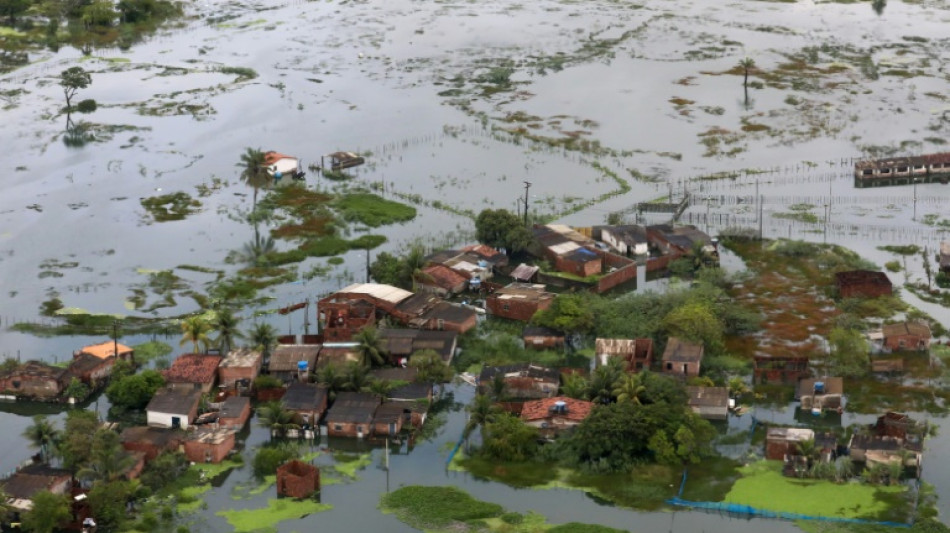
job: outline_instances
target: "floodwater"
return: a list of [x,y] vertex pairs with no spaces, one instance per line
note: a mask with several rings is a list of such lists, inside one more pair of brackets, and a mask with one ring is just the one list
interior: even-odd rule
[[[254,237],[240,215],[251,208],[251,190],[240,183],[236,163],[246,147],[278,150],[318,165],[320,155],[339,150],[367,152],[368,164],[355,170],[356,181],[382,183],[387,194],[409,195],[475,212],[486,207],[517,209],[527,179],[532,212],[577,225],[602,223],[610,212],[623,211],[632,221],[636,202],[690,193],[692,202],[683,219],[713,234],[728,226],[761,227],[763,235],[840,243],[879,264],[897,258],[876,246],[913,243],[933,249],[945,237],[938,227],[950,202],[947,187],[937,184],[870,190],[854,189],[850,175],[851,158],[873,153],[921,154],[945,150],[950,114],[946,95],[949,11],[944,1],[889,2],[879,15],[866,3],[661,1],[639,4],[611,1],[465,2],[269,1],[245,3],[192,3],[186,21],[126,50],[106,49],[84,58],[73,49],[31,53],[32,64],[0,77],[0,186],[0,325],[39,320],[39,303],[57,293],[67,307],[127,316],[131,289],[148,281],[146,272],[195,265],[231,271],[224,258]],[[754,531],[763,524],[694,513],[640,513],[601,505],[577,491],[519,491],[441,470],[440,449],[459,434],[460,417],[455,415],[440,435],[407,456],[394,456],[389,483],[451,483],[515,510],[535,509],[553,520],[599,522],[636,531]],[[356,483],[327,487],[323,500],[336,506],[314,520],[397,531],[408,529],[374,510],[386,473],[370,466]],[[417,205],[419,217],[408,223],[371,230],[390,239],[378,251],[398,251],[414,240],[445,247],[471,240],[471,219],[426,205]],[[93,125],[98,140],[79,148],[65,146],[59,72],[77,63],[92,72],[93,84],[78,95],[98,101],[98,111],[73,118]],[[349,252],[327,277],[273,288],[272,308],[298,302],[363,278],[364,252]],[[42,338],[0,330],[0,356],[55,361],[100,337]],[[183,190],[202,201],[201,211],[177,222],[152,223],[139,202],[141,198]],[[0,416],[9,430],[0,443],[0,470],[10,469],[30,453],[18,435],[29,422],[26,412],[6,408]],[[950,471],[929,460],[925,477],[938,486],[944,517],[950,510]],[[282,331],[302,332],[301,316],[266,318]],[[736,63],[747,56],[756,62],[746,96]],[[774,217],[804,205],[820,222],[802,222]],[[904,293],[906,299],[947,324],[948,311]],[[199,290],[211,276],[178,268],[174,272]],[[177,306],[159,310],[159,316],[194,311],[193,301],[180,297]],[[245,81],[221,67],[252,68],[259,76]],[[561,145],[569,136],[588,142],[586,150],[566,150]],[[205,525],[212,532],[228,528],[209,511]],[[908,259],[909,277],[923,277],[919,258]],[[610,173],[630,183],[629,193],[610,196],[619,186]],[[239,504],[215,491],[211,507]],[[324,188],[335,185],[309,172],[306,183]],[[938,437],[929,446],[938,452],[950,446],[950,437]],[[299,266],[303,273],[326,259],[310,259]],[[768,522],[769,531],[792,530],[789,524]],[[731,179],[698,180],[725,171]],[[130,345],[148,337],[124,337]],[[527,132],[533,140],[505,130]]]

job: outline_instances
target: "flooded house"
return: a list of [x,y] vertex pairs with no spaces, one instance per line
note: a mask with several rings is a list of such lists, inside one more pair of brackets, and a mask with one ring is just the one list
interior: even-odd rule
[[267,173],[275,180],[279,180],[284,177],[290,177],[295,178],[302,177],[303,173],[300,167],[300,163],[298,158],[293,156],[287,155],[274,151],[268,151],[264,153],[264,162]]
[[560,225],[546,225],[533,228],[534,237],[540,247],[539,255],[552,263],[555,270],[584,278],[598,274],[603,273],[603,262],[601,256],[593,249],[594,241],[566,226]]
[[96,389],[106,381],[111,375],[114,363],[117,360],[113,357],[101,358],[85,353],[81,353],[71,361],[62,377],[64,385],[67,386],[71,381],[74,378],[87,385],[92,389]]
[[864,270],[839,272],[835,274],[835,282],[838,294],[842,298],[873,298],[886,295],[891,295],[893,291],[892,283],[884,272]]
[[606,365],[611,358],[620,358],[626,362],[626,372],[639,372],[645,369],[649,369],[653,362],[653,340],[648,338],[628,339],[618,339],[596,338],[595,343],[596,364],[599,366]]
[[444,298],[456,295],[464,291],[468,288],[469,278],[441,264],[433,264],[422,269],[421,273],[416,279],[416,285],[419,290],[424,292],[428,292]]
[[197,463],[221,463],[236,446],[236,430],[223,427],[203,427],[195,431],[187,433],[183,445],[184,453],[188,460]]
[[718,251],[712,237],[692,226],[675,226],[663,224],[645,227],[649,246],[662,255],[681,256],[691,254],[696,247],[700,247],[706,256],[714,258],[718,257]]
[[812,429],[802,428],[776,427],[771,427],[767,429],[766,438],[766,451],[765,455],[766,459],[784,461],[787,456],[799,455],[799,443],[805,441],[814,441],[815,437],[815,433]]
[[326,341],[348,341],[360,330],[376,322],[377,316],[392,315],[398,305],[413,296],[412,292],[389,285],[373,283],[357,283],[348,286],[318,301],[318,318],[323,327],[323,331]]
[[219,355],[205,354],[183,354],[174,360],[169,368],[162,372],[168,387],[179,389],[193,389],[205,393],[210,393],[217,382],[218,367],[223,358]]
[[380,400],[375,394],[352,392],[339,392],[333,404],[327,412],[325,421],[327,428],[327,434],[331,437],[349,437],[362,438],[370,436],[374,417],[377,408],[380,404]]
[[540,310],[547,309],[557,295],[547,291],[544,284],[531,284],[516,282],[496,290],[486,298],[486,310],[488,314],[504,318],[529,322],[535,313]]
[[935,182],[946,183],[950,177],[950,152],[916,156],[894,157],[857,161],[854,166],[854,173],[855,187],[861,188],[870,187],[902,185],[907,185],[915,183],[930,183]]
[[201,390],[195,389],[179,389],[167,387],[157,391],[146,407],[146,413],[147,425],[155,427],[177,428],[186,429],[192,425],[197,416],[202,394]]
[[73,354],[75,358],[82,354],[86,354],[94,356],[101,359],[107,359],[111,357],[134,363],[134,349],[115,341],[107,341],[99,344],[86,346],[77,351]]
[[796,383],[810,374],[808,357],[798,356],[784,356],[758,355],[753,357],[753,378],[755,383]]
[[621,225],[617,226],[594,226],[592,229],[592,236],[596,239],[608,245],[622,255],[629,256],[646,256],[649,252],[649,242],[647,236],[646,227],[639,225]]
[[573,429],[589,416],[594,407],[593,402],[562,396],[526,401],[522,406],[520,416],[521,420],[527,425],[538,428],[541,436],[546,439],[553,440],[560,435]]
[[309,345],[289,344],[277,346],[272,353],[268,366],[268,374],[286,383],[301,380],[306,381],[310,373],[316,366],[322,345]]
[[294,413],[300,417],[303,423],[315,427],[326,411],[328,402],[328,393],[326,388],[316,384],[295,382],[290,385],[280,401],[283,408]]
[[386,402],[379,405],[375,410],[372,421],[372,432],[374,436],[381,437],[395,437],[402,431],[404,424],[408,423],[412,411],[405,404],[398,402]]
[[257,350],[246,348],[232,349],[224,358],[217,367],[219,386],[228,389],[240,387],[247,390],[259,374],[262,366],[263,354]]
[[251,405],[250,398],[242,396],[230,396],[221,404],[216,423],[221,427],[230,428],[240,430],[245,426],[251,414]]
[[687,341],[671,336],[668,340],[661,359],[661,371],[667,374],[680,377],[689,377],[698,376],[702,360],[704,356],[704,346],[701,344]]
[[941,272],[945,273],[950,273],[950,242],[946,241],[941,241],[939,246],[938,259],[939,268]]
[[52,467],[47,464],[34,463],[19,469],[7,478],[0,482],[0,489],[8,498],[5,503],[18,512],[29,511],[33,506],[32,499],[38,492],[48,492],[59,495],[68,495],[72,487],[72,473],[68,470]]
[[328,162],[331,170],[337,171],[361,165],[365,163],[365,159],[356,153],[345,151],[337,151],[321,157],[321,168],[327,168],[326,162]]
[[840,411],[844,409],[843,396],[844,382],[841,377],[823,377],[821,378],[805,378],[800,381],[796,393],[796,397],[800,402],[803,410],[819,413],[824,410],[831,410]]
[[434,350],[447,365],[451,362],[456,351],[458,334],[453,331],[402,329],[387,328],[379,330],[379,337],[384,351],[389,357],[391,362],[398,366],[404,366],[409,364],[412,354],[425,350]]
[[863,431],[858,431],[852,437],[848,447],[853,461],[865,462],[869,465],[901,463],[906,467],[915,469],[919,477],[922,464],[924,441],[928,431],[927,425],[919,422],[903,413],[889,412],[878,417],[877,421],[869,426]]
[[567,338],[563,332],[542,326],[533,326],[529,325],[524,328],[522,332],[522,339],[526,348],[529,349],[543,350],[552,349],[556,350],[563,349]]
[[727,387],[687,386],[687,404],[690,409],[701,417],[710,420],[727,420],[729,409],[729,395]]
[[40,361],[28,361],[13,368],[0,373],[0,394],[20,398],[45,401],[53,401],[60,397],[66,385],[63,378],[66,369],[49,365]]
[[317,467],[295,459],[278,467],[276,473],[276,488],[278,496],[300,499],[308,498],[320,490],[320,472]]
[[119,437],[124,449],[133,452],[140,452],[144,454],[146,462],[154,459],[163,452],[174,452],[179,450],[184,438],[184,433],[176,429],[142,426],[135,426],[123,430]]
[[537,281],[538,274],[540,270],[540,267],[529,265],[525,263],[521,263],[509,273],[509,277],[516,281],[528,283],[533,283]]
[[882,344],[885,350],[892,351],[926,351],[930,349],[931,335],[930,327],[926,323],[906,321],[892,324],[886,324],[881,327],[882,339]]
[[510,365],[485,367],[479,375],[478,388],[480,393],[485,394],[491,390],[493,380],[500,379],[504,381],[504,396],[515,399],[527,399],[550,398],[557,394],[560,383],[560,374],[557,370],[542,366],[529,363],[519,363]]
[[509,266],[509,257],[504,253],[494,248],[484,244],[475,244],[466,246],[460,250],[464,253],[473,254],[483,261],[487,262],[495,270]]

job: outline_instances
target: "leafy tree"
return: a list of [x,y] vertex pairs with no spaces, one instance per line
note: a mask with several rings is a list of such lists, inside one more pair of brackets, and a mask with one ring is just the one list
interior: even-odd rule
[[576,399],[588,400],[589,396],[589,392],[590,384],[586,378],[579,374],[571,374],[566,376],[561,388],[561,393],[565,396]]
[[866,339],[860,331],[843,329],[835,327],[829,334],[828,338],[831,349],[826,362],[830,374],[847,377],[857,377],[867,374],[869,363],[869,347]]
[[0,523],[6,524],[8,520],[15,511],[15,509],[8,503],[11,499],[9,495],[5,492],[2,486],[0,486]]
[[409,279],[409,289],[415,291],[417,282],[428,282],[432,280],[431,276],[422,271],[427,264],[424,249],[418,246],[413,246],[409,251],[405,257],[401,259],[401,271],[402,269],[401,280]]
[[408,288],[405,280],[403,276],[405,271],[402,261],[397,257],[387,252],[380,252],[370,265],[370,274],[373,280],[377,283],[391,285],[403,288]]
[[373,380],[368,372],[368,368],[356,360],[346,364],[344,370],[345,384],[344,389],[355,392],[363,392],[368,391]]
[[244,183],[253,188],[253,196],[252,211],[256,210],[258,193],[260,188],[269,185],[271,178],[266,168],[266,160],[264,152],[260,149],[246,148],[246,151],[240,157],[239,163],[237,165],[241,170],[241,179]]
[[180,346],[184,346],[189,343],[193,343],[193,353],[199,353],[199,344],[207,345],[209,342],[209,337],[208,335],[211,330],[211,326],[206,320],[199,316],[192,316],[182,321],[181,325],[183,334],[183,338],[180,342]]
[[81,18],[87,29],[93,26],[102,26],[100,27],[110,26],[115,22],[117,15],[114,5],[110,0],[94,0],[82,8],[82,14]]
[[130,410],[137,410],[144,409],[154,395],[165,383],[164,377],[156,370],[146,370],[139,374],[130,375],[112,382],[106,390],[106,396],[115,407]]
[[40,455],[43,462],[48,462],[59,438],[60,434],[58,430],[52,422],[48,420],[45,415],[37,415],[33,417],[33,424],[29,426],[24,430],[23,435],[30,443],[30,448],[35,448],[40,450]]
[[70,505],[67,496],[55,494],[45,490],[37,493],[32,497],[32,508],[22,515],[22,529],[30,533],[50,533],[59,528],[71,518]]
[[485,433],[479,454],[494,460],[510,462],[522,462],[530,459],[537,453],[539,434],[537,428],[525,424],[520,419],[508,413],[504,413],[496,417],[485,425]]
[[679,463],[679,456],[677,455],[675,446],[669,439],[664,431],[659,431],[651,437],[648,443],[648,449],[653,453],[655,461],[662,464],[675,465]]
[[557,330],[572,333],[587,333],[593,330],[595,325],[594,316],[594,310],[591,304],[591,297],[585,293],[559,294],[547,309],[538,311],[532,318],[531,322],[536,325],[548,327]]
[[483,438],[484,441],[484,426],[489,423],[493,422],[501,412],[488,395],[478,394],[467,408],[469,418],[463,431],[463,436],[467,439],[471,433],[477,428],[482,428]]
[[927,247],[924,247],[921,253],[922,260],[922,264],[925,274],[927,281],[927,286],[928,290],[932,288],[933,276],[933,270],[932,265],[930,259],[930,254]]
[[382,341],[375,327],[371,326],[361,329],[352,339],[358,344],[356,350],[360,357],[362,364],[368,368],[377,366],[381,366],[386,362]]
[[615,390],[625,374],[625,361],[620,358],[609,358],[606,364],[595,368],[591,376],[589,389],[592,401],[606,404],[615,400]]
[[720,346],[722,342],[723,328],[710,305],[698,301],[685,304],[670,311],[663,319],[663,328],[669,335],[690,341],[703,343],[707,348]]
[[0,16],[4,16],[8,18],[8,23],[11,27],[16,25],[16,17],[26,12],[31,4],[31,0],[0,0]]
[[153,491],[156,491],[166,486],[183,474],[188,467],[189,463],[187,459],[182,453],[178,452],[165,451],[160,454],[154,459],[147,463],[139,479],[147,487]]
[[63,435],[58,444],[59,455],[62,459],[65,468],[75,473],[86,466],[90,460],[93,438],[99,427],[98,415],[93,411],[76,409],[67,412]]
[[65,389],[64,393],[66,397],[75,399],[80,402],[86,398],[90,391],[88,386],[77,378],[73,377]]
[[77,477],[89,481],[97,481],[114,482],[124,475],[134,464],[135,459],[124,450],[118,434],[114,431],[102,428],[96,431],[93,437],[87,466],[77,473]]
[[285,444],[283,445],[262,447],[255,456],[252,462],[253,471],[255,475],[260,478],[270,475],[274,475],[279,466],[299,456],[298,447]]
[[615,387],[613,393],[616,397],[618,402],[630,401],[638,405],[642,403],[640,397],[646,392],[646,388],[642,383],[642,374],[632,374],[628,373],[623,376]]
[[264,359],[266,360],[271,356],[271,351],[277,342],[277,331],[272,325],[265,323],[256,323],[247,336],[255,348],[261,351]]
[[292,429],[301,429],[300,419],[295,412],[285,409],[279,401],[273,401],[265,404],[258,408],[257,413],[260,426],[270,429],[271,438],[276,437],[286,437],[288,431]]
[[340,371],[340,367],[334,364],[330,364],[321,368],[317,373],[317,382],[326,387],[328,391],[328,395],[332,400],[337,392],[344,389],[346,385],[346,377],[344,373]]
[[66,101],[67,114],[72,111],[71,103],[72,99],[79,90],[87,88],[92,82],[91,75],[81,67],[75,66],[63,71],[60,76],[60,84],[63,88]]
[[529,246],[533,238],[531,233],[516,215],[505,209],[486,209],[480,212],[475,222],[477,239],[483,243],[496,248],[505,248],[509,254],[524,250]]
[[432,349],[427,349],[413,353],[410,358],[409,366],[417,369],[417,373],[416,380],[424,383],[434,383],[443,384],[452,380],[454,376],[454,370],[449,366],[444,363],[440,355]]
[[238,329],[241,318],[234,315],[230,309],[225,308],[217,311],[215,318],[211,323],[211,327],[218,335],[217,343],[224,354],[230,353],[234,338],[243,338],[244,335]]
[[102,482],[94,484],[88,495],[88,500],[92,513],[96,520],[98,529],[104,531],[121,531],[123,525],[128,519],[128,514],[126,508],[127,503],[136,495],[140,482],[136,481],[132,482],[124,480],[116,480],[108,482]]

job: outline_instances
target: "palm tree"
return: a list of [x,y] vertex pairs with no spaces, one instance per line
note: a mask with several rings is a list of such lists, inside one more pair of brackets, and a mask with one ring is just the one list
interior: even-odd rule
[[806,468],[810,469],[812,464],[819,456],[820,452],[817,447],[814,439],[808,439],[797,442],[798,453],[806,459]]
[[612,392],[616,397],[618,402],[623,402],[630,401],[637,405],[641,405],[641,395],[647,390],[643,383],[642,374],[628,374],[622,377]]
[[236,328],[242,319],[234,314],[228,307],[217,311],[214,321],[210,325],[218,334],[217,344],[225,355],[230,352],[234,338],[242,338],[245,336]]
[[402,278],[408,279],[411,290],[416,291],[416,281],[431,281],[432,277],[422,271],[427,262],[424,249],[419,246],[413,246],[408,253],[402,260],[402,266],[404,270]]
[[268,360],[272,349],[276,343],[278,334],[276,329],[272,325],[264,323],[258,323],[245,335],[253,344],[256,349],[261,350],[264,361]]
[[211,329],[210,324],[200,316],[193,316],[182,321],[183,338],[180,342],[180,346],[186,346],[189,342],[193,343],[194,353],[199,353],[199,343],[208,344],[209,340],[208,334]]
[[739,61],[738,66],[743,69],[744,76],[743,85],[746,89],[747,88],[749,72],[755,68],[755,60],[749,57],[746,57]]
[[589,384],[588,380],[579,374],[572,374],[565,377],[564,383],[561,389],[563,395],[571,398],[584,400],[588,399]]
[[372,380],[367,371],[368,368],[359,362],[354,361],[347,364],[344,372],[345,378],[345,383],[344,388],[351,391],[358,392],[363,392],[369,389]]
[[483,431],[485,425],[494,421],[501,411],[493,402],[489,396],[481,394],[477,394],[470,405],[466,409],[469,414],[469,418],[462,434],[467,440],[472,431],[479,427]]
[[494,375],[490,383],[490,396],[496,401],[501,401],[505,395],[507,383],[506,383],[504,374],[499,373]]
[[367,367],[382,366],[385,362],[384,351],[382,346],[382,342],[375,327],[369,326],[359,331],[354,337],[354,341],[358,343],[357,352],[361,359],[362,364]]
[[273,401],[260,406],[257,411],[259,423],[262,426],[270,429],[271,439],[275,436],[285,437],[288,431],[292,429],[300,429],[300,425],[296,413],[285,409],[279,401]]
[[606,364],[596,368],[593,373],[590,384],[590,393],[593,401],[606,404],[611,402],[614,398],[613,392],[617,384],[623,375],[626,362],[621,358],[610,358]]
[[346,384],[346,376],[339,371],[339,367],[333,364],[329,364],[321,368],[318,372],[316,377],[318,382],[326,387],[328,392],[328,396],[332,401],[335,397],[336,393],[344,388]]
[[259,188],[263,187],[269,184],[271,178],[266,168],[266,160],[264,152],[258,149],[247,148],[245,152],[240,156],[240,160],[237,166],[242,169],[241,174],[241,178],[245,183],[253,188],[253,199],[252,210],[256,210],[256,205]]
[[88,465],[77,472],[77,478],[87,481],[102,481],[109,482],[116,481],[126,473],[135,463],[135,458],[124,449],[117,433],[109,429],[100,429],[94,434],[90,450],[90,456]]
[[255,267],[268,265],[266,259],[268,255],[276,250],[276,245],[274,240],[271,236],[263,237],[260,236],[255,225],[255,234],[254,239],[244,244],[241,259],[250,265]]
[[372,379],[367,387],[369,391],[384,401],[388,398],[389,394],[395,387],[393,381],[382,379]]
[[59,430],[43,415],[37,415],[33,417],[33,424],[27,427],[22,434],[26,439],[30,441],[30,447],[39,449],[42,461],[48,463],[51,453],[59,438]]

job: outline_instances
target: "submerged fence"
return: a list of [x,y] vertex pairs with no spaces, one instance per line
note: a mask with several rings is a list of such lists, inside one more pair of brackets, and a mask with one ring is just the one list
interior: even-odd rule
[[912,524],[900,522],[884,521],[876,521],[853,518],[822,516],[816,516],[790,512],[773,511],[742,504],[727,502],[714,502],[692,501],[682,499],[683,493],[688,476],[688,472],[684,470],[680,487],[677,495],[673,498],[666,500],[667,504],[675,506],[733,515],[786,520],[804,520],[874,525],[904,528],[910,528]]

